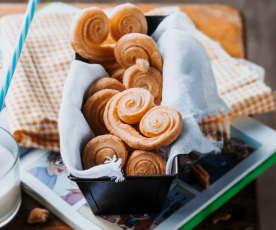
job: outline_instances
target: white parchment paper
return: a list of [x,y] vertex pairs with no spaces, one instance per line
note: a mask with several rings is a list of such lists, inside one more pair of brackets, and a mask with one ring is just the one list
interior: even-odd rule
[[219,112],[229,112],[229,108],[219,95],[216,83],[210,62],[207,54],[204,48],[198,40],[192,35],[196,29],[192,22],[184,13],[176,12],[163,20],[154,33],[152,37],[156,40],[163,58],[163,78],[162,105],[166,105],[174,108],[181,112],[183,119],[183,127],[181,135],[171,147],[167,163],[167,174],[171,171],[173,160],[178,154],[186,154],[195,151],[201,153],[208,153],[212,151],[219,151],[219,146],[221,143],[216,142],[205,137],[201,131],[198,124],[199,119],[209,114],[213,114]]
[[81,178],[97,178],[107,176],[113,178],[117,181],[123,180],[123,176],[120,167],[121,159],[112,159],[106,164],[96,166],[83,171],[81,159],[81,152],[90,139],[94,136],[81,111],[81,109],[83,102],[83,97],[90,84],[99,78],[108,76],[106,72],[102,66],[97,64],[89,64],[76,60],[72,62],[70,72],[65,84],[63,93],[63,97],[59,114],[58,126],[60,137],[60,149],[63,160],[70,173],[75,176]]

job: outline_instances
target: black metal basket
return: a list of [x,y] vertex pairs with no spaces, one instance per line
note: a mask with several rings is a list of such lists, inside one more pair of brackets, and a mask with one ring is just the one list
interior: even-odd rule
[[94,214],[98,215],[117,214],[129,214],[156,213],[160,212],[167,196],[168,191],[173,180],[177,174],[172,175],[156,176],[126,176],[124,181],[117,183],[109,178],[87,179],[83,179],[70,176],[69,178],[77,183]]
[[[171,175],[157,176],[126,176],[124,181],[117,183],[107,177],[95,179],[86,179],[70,176],[69,178],[77,183],[93,212],[98,215],[107,214],[127,214],[156,213],[160,212],[167,196],[167,194],[173,180],[178,174],[177,160],[175,160],[174,169]],[[151,35],[165,16],[146,16],[148,24],[148,35]],[[76,54],[76,59],[86,62],[89,61]]]

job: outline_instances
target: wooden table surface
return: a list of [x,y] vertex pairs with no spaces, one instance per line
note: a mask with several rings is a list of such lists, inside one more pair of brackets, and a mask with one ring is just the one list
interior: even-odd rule
[[[197,27],[213,39],[219,42],[232,56],[241,58],[245,57],[244,34],[243,21],[239,11],[230,7],[219,5],[195,5],[173,4],[178,6],[191,17]],[[27,217],[31,209],[35,207],[44,207],[23,192],[23,202],[19,212],[13,221],[3,228],[3,230],[33,230],[37,229],[44,230],[55,230],[72,229],[52,214],[51,214],[48,223],[41,225],[31,225],[27,224]],[[256,206],[256,202],[255,186],[252,191],[252,185],[234,197],[230,203],[235,203],[242,201],[244,206],[249,210],[257,210]],[[6,3],[0,3],[0,17],[12,13],[23,13],[26,8],[26,4],[16,3],[12,4]],[[256,222],[257,212],[251,211],[250,213],[250,217],[244,225],[250,227],[247,229],[259,229]],[[165,6],[164,4],[136,4],[142,8],[145,12],[154,8]],[[205,229],[206,225],[210,227],[209,218],[196,228],[198,230]],[[72,4],[81,8],[91,6],[94,4]],[[111,7],[115,4],[97,4],[97,6],[106,7]],[[222,223],[211,229],[222,229],[224,224]],[[248,199],[249,195],[252,199]],[[227,226],[229,222],[224,225]]]
[[[243,30],[243,21],[239,11],[233,8],[226,6],[222,5],[186,4],[172,4],[171,5],[175,6],[179,6],[193,21],[198,28],[209,36],[213,39],[221,43],[222,46],[233,56],[241,58],[245,56],[244,35]],[[15,13],[23,13],[26,8],[26,4],[18,3],[11,4],[9,3],[0,3],[0,17],[8,14]],[[111,3],[107,4],[102,4],[72,3],[72,5],[81,8],[92,6],[99,6],[103,8],[114,7],[116,4]],[[147,4],[138,3],[137,6],[141,8],[145,12],[151,10],[158,7],[162,7],[170,5],[170,4]]]

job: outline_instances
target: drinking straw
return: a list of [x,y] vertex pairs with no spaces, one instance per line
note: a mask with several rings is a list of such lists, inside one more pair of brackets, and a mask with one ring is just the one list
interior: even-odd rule
[[5,83],[2,85],[0,93],[0,111],[3,109],[5,97],[7,94],[10,84],[11,81],[16,68],[17,63],[20,57],[22,51],[23,45],[28,33],[30,25],[34,16],[36,8],[39,3],[39,0],[29,0],[27,9],[25,13],[25,18],[24,23],[21,28],[17,43],[17,45],[14,51],[13,55],[6,72],[5,79]]

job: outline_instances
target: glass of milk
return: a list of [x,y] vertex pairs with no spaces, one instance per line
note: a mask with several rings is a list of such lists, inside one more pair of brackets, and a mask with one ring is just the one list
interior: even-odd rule
[[20,182],[19,169],[19,156],[17,143],[9,132],[4,129],[0,127],[0,228],[6,224],[15,216],[19,209],[21,202]]

